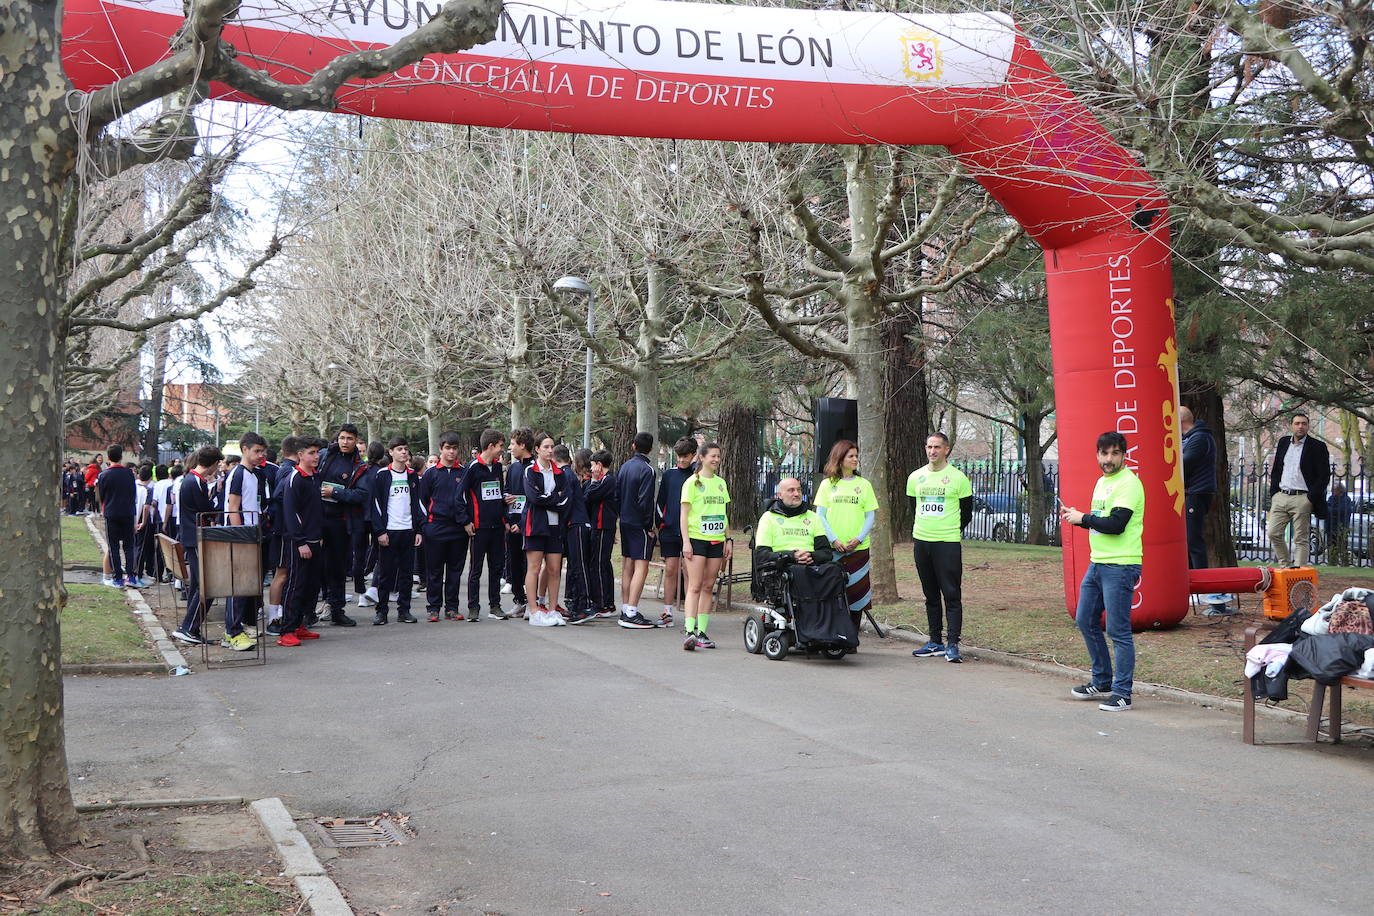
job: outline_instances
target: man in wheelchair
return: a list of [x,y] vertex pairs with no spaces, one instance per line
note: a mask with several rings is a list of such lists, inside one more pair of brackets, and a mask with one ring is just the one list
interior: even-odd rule
[[841,654],[858,646],[857,631],[850,619],[844,597],[846,574],[836,562],[819,516],[803,499],[800,481],[788,477],[777,484],[776,495],[759,520],[754,533],[751,591],[755,600],[768,604],[775,611],[760,618],[761,628],[746,628],[746,645],[751,651],[768,650],[760,640],[774,629],[780,631],[783,655],[789,645],[835,651]]

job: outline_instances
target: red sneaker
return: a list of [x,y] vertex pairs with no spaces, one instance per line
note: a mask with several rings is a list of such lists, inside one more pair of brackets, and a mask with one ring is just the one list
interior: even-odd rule
[[293,633],[286,633],[278,638],[277,645],[284,647],[297,647],[301,645],[301,640]]
[[435,612],[428,615],[428,622],[439,622],[440,618],[439,613]]
[[299,640],[320,639],[320,634],[304,627],[300,627],[296,630],[295,630],[293,635]]

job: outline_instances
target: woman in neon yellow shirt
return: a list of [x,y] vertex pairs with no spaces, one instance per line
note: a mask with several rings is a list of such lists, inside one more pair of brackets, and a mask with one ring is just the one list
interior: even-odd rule
[[863,612],[871,606],[869,535],[875,521],[878,504],[872,485],[858,474],[859,452],[856,444],[849,440],[839,440],[832,449],[824,469],[825,477],[817,491],[815,505],[828,539],[837,553],[837,558],[847,575],[846,597],[855,626],[859,625]]
[[682,564],[686,567],[687,585],[683,603],[686,631],[683,649],[716,648],[706,633],[713,601],[712,588],[722,565],[731,552],[731,544],[727,541],[726,507],[730,501],[727,485],[718,475],[722,451],[717,443],[707,442],[699,453],[699,470],[685,481],[682,487],[680,521],[682,537]]

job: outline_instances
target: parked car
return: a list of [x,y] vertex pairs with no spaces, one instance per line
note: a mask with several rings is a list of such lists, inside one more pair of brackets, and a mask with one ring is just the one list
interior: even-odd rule
[[[1013,513],[992,513],[989,518],[990,524],[989,534],[991,539],[995,541],[1024,543],[1028,541],[1030,519],[1029,512]],[[1056,546],[1060,545],[1060,519],[1058,513],[1047,513],[1043,521],[1044,530],[1050,544]]]
[[974,508],[976,512],[980,511],[986,513],[1013,513],[1017,512],[1018,498],[1015,494],[1001,493],[980,493],[974,495]]

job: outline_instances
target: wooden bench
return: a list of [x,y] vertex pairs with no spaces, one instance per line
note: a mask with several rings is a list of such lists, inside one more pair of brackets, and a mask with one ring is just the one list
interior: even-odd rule
[[[1374,690],[1374,679],[1343,677],[1338,683],[1330,686],[1314,681],[1313,695],[1309,707],[1305,737],[1310,742],[1318,742],[1324,701],[1329,693],[1328,716],[1328,735],[1333,743],[1341,743],[1342,699],[1342,687]],[[1255,720],[1256,700],[1248,679],[1244,686],[1243,737],[1244,744],[1255,745]],[[1257,645],[1261,627],[1251,626],[1245,630],[1245,653]]]

